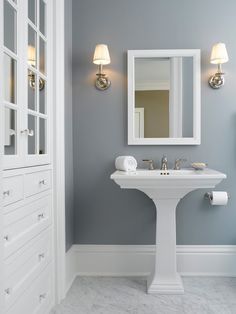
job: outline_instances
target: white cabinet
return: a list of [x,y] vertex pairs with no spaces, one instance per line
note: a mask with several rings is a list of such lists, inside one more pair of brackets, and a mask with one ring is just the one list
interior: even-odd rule
[[3,91],[4,121],[4,149],[3,168],[7,169],[51,163],[50,162],[50,153],[52,129],[51,117],[53,103],[52,98],[52,90],[51,81],[53,60],[50,51],[52,47],[52,27],[53,23],[47,23],[47,21],[52,20],[52,1],[40,0],[17,1],[9,0],[3,0],[4,27],[3,32],[4,36],[3,43],[3,72],[4,82]]
[[[3,275],[0,279],[3,284],[4,303],[2,307],[4,309],[3,314],[10,313],[17,313],[18,306],[26,309],[23,313],[28,314],[37,313],[42,310],[44,314],[48,314],[53,301],[53,228],[52,177],[52,169],[51,165],[40,166],[7,170],[3,171],[3,196],[2,219],[2,228],[1,233],[4,244],[2,249]],[[47,274],[47,280],[43,279],[44,275],[45,269],[50,264],[50,270]],[[46,295],[45,300],[40,298],[41,293]],[[32,300],[27,298],[34,298],[33,304]]]
[[23,176],[21,175],[13,175],[13,176],[3,179],[3,205],[6,206],[23,199]]
[[10,308],[14,303],[31,284],[34,279],[41,274],[44,269],[51,261],[51,231],[49,228],[35,238],[34,238],[24,247],[20,250],[15,253],[5,261],[5,278],[4,282],[5,302],[5,306],[6,310]]
[[43,271],[40,276],[35,279],[29,287],[17,301],[5,314],[17,314],[21,313],[28,314],[47,314],[49,309],[52,305],[52,282],[51,273],[52,271],[50,263]]
[[54,269],[54,246],[53,237],[54,231],[53,214],[52,167],[51,152],[53,132],[53,87],[52,83],[53,49],[53,0],[0,0],[0,12],[3,22],[0,26],[0,33],[3,33],[3,41],[0,40],[1,54],[0,65],[0,103],[3,114],[3,123],[0,123],[2,137],[0,136],[1,147],[0,152],[3,152],[2,165],[0,159],[0,190],[1,194],[0,211],[0,313],[7,314],[16,314],[49,313],[54,297],[53,273]]

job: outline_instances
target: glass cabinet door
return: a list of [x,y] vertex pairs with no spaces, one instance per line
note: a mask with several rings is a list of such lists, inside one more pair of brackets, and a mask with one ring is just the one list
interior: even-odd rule
[[4,117],[4,166],[5,168],[17,166],[21,163],[20,157],[21,153],[19,140],[20,126],[20,111],[22,108],[19,103],[18,86],[19,57],[18,52],[18,8],[16,2],[5,0],[3,2],[3,14],[4,18],[3,29],[3,95]]
[[28,157],[28,162],[32,163],[36,156],[39,164],[41,160],[45,161],[48,154],[48,124],[47,91],[47,40],[46,13],[47,5],[44,0],[28,0],[28,69],[28,102],[27,106],[28,122],[28,151],[27,149]]
[[51,40],[51,31],[52,23],[47,23],[49,12],[52,14],[52,0],[3,0],[4,29],[3,48],[3,74],[4,82],[2,100],[4,108],[4,169],[22,166],[30,166],[50,163],[49,156],[49,131],[50,127],[49,120],[50,113],[52,109],[49,99],[49,92],[52,88],[49,89],[49,73],[53,62],[48,62],[49,54],[49,47],[52,47]]

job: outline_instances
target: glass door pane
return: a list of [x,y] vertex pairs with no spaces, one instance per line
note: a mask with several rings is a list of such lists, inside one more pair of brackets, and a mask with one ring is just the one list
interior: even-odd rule
[[46,114],[46,83],[44,79],[40,78],[39,79],[39,112],[42,114]]
[[37,37],[36,33],[30,25],[28,28],[28,63],[31,67],[36,68],[37,66],[37,47],[36,43],[37,41]]
[[16,61],[7,54],[5,52],[4,57],[4,81],[5,85],[4,92],[4,100],[7,102],[14,104],[16,104]]
[[37,139],[36,132],[37,126],[36,117],[32,115],[28,115],[28,155],[37,154]]
[[36,78],[37,76],[35,72],[31,70],[28,70],[28,109],[33,110],[37,110],[36,99]]
[[45,61],[46,53],[45,41],[40,37],[39,44],[39,71],[43,74],[47,73],[46,72],[46,59]]
[[36,0],[28,0],[28,17],[34,25],[36,25],[37,15],[37,7]]
[[40,118],[39,121],[39,154],[46,154],[46,120],[42,118]]
[[10,3],[6,0],[4,2],[4,46],[13,52],[16,53],[16,12],[15,10]]
[[4,154],[7,155],[14,155],[17,153],[16,148],[16,129],[17,131],[16,124],[16,110],[15,110],[5,107],[4,128],[5,135],[4,138]]
[[44,1],[42,0],[40,0],[40,13],[39,11],[40,15],[40,31],[44,36],[45,34],[45,27],[46,29],[45,24],[45,8],[46,6]]

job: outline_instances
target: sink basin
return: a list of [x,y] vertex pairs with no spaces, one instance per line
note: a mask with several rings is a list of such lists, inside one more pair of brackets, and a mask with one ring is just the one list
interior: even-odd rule
[[116,171],[111,175],[111,179],[115,181],[121,188],[132,189],[137,189],[143,192],[152,199],[155,204],[157,213],[156,230],[156,255],[155,266],[151,273],[147,283],[147,289],[148,293],[174,294],[180,294],[184,293],[184,289],[181,278],[177,272],[176,259],[176,208],[179,201],[188,193],[194,190],[202,188],[212,189],[224,179],[226,178],[226,174],[207,168],[203,170],[194,170],[190,169],[172,170],[165,171],[159,170],[149,170],[139,169],[133,172],[128,172]]
[[226,178],[226,175],[222,173],[212,169],[207,168],[203,170],[195,170],[191,168],[185,168],[187,169],[175,170],[156,170],[136,169],[138,170],[132,172],[116,171],[111,175],[111,179],[115,180],[118,178],[122,178],[126,177],[127,179],[130,178],[143,178],[143,179],[152,177],[153,178],[158,178],[158,180],[161,175],[163,177],[160,179],[166,179],[164,178],[170,179],[171,176],[175,176],[177,178],[183,178],[188,179],[192,178],[196,179],[201,179],[205,178],[212,179],[218,179],[216,178],[222,179]]

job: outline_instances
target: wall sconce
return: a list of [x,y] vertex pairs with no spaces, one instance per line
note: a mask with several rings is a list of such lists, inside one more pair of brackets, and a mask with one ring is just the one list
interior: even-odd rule
[[[35,68],[36,66],[36,48],[30,45],[28,47],[28,64]],[[35,75],[33,71],[29,70],[28,76],[29,82],[30,87],[35,90],[36,84],[36,82]],[[39,78],[39,89],[40,91],[44,88],[45,84],[44,80],[41,78]]]
[[211,57],[210,62],[213,64],[217,64],[218,68],[217,72],[209,78],[209,85],[214,89],[218,89],[222,86],[224,85],[225,81],[224,74],[222,71],[222,64],[228,62],[229,59],[226,47],[224,43],[216,43],[212,48]]
[[110,58],[109,51],[107,45],[101,44],[97,45],[96,46],[93,59],[93,63],[98,65],[98,73],[96,74],[97,78],[95,82],[95,85],[97,89],[101,90],[105,90],[109,88],[111,84],[110,80],[108,78],[104,72],[103,74],[103,65],[106,65],[110,63]]

